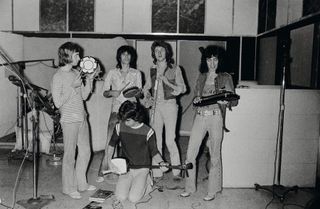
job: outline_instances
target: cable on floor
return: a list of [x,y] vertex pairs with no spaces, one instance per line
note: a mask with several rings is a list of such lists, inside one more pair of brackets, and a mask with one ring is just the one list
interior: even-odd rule
[[285,209],[286,206],[295,206],[303,208],[305,208],[305,206],[293,203],[283,203],[282,205],[282,209]]
[[267,204],[265,207],[265,209],[267,209],[271,204],[274,200],[274,196]]
[[11,207],[6,205],[2,203],[0,203],[0,205],[4,206],[6,208],[11,209]]
[[27,157],[29,153],[28,150],[27,150],[23,159],[19,168],[15,182],[12,194],[13,198],[12,196],[12,206],[8,208],[13,209],[14,209],[16,201],[16,191],[18,183],[18,181],[20,178],[22,168]]
[[201,202],[194,202],[196,203],[192,203],[191,206],[192,209],[195,209],[203,204],[199,203]]
[[149,202],[153,197],[151,194],[156,190],[161,191],[159,192],[163,192],[162,186],[158,186],[156,185],[154,186],[155,188],[149,193],[148,194],[149,198],[147,200],[135,203],[135,209],[138,209],[138,205],[140,204],[144,204]]

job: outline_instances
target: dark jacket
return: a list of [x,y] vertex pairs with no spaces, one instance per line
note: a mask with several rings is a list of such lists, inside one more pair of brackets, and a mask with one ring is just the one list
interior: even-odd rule
[[[235,89],[233,83],[232,76],[229,74],[225,72],[221,73],[218,73],[218,75],[215,79],[215,92],[217,93],[221,93],[221,91],[227,91],[234,92],[235,94]],[[196,85],[194,92],[195,97],[199,96],[201,97],[203,93],[203,91],[208,74],[209,73],[200,73],[197,80]],[[238,100],[230,101],[227,105],[223,105],[219,104],[219,107],[221,111],[223,118],[224,129],[228,132],[229,131],[225,126],[226,108],[228,107],[231,111],[231,107],[239,105],[238,104]]]

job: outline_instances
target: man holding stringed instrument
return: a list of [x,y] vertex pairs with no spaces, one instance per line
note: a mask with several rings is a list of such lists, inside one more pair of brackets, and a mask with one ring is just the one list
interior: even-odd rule
[[[224,125],[225,113],[227,107],[237,106],[239,97],[234,94],[235,91],[231,75],[225,72],[225,66],[223,65],[225,50],[221,47],[212,45],[205,48],[201,47],[199,48],[202,54],[200,68],[200,73],[197,80],[195,90],[195,97],[193,101],[195,108],[196,115],[194,120],[188,145],[186,161],[193,164],[193,169],[190,170],[189,175],[186,179],[185,190],[180,196],[183,197],[187,197],[196,191],[196,186],[197,182],[196,177],[196,159],[198,155],[200,146],[206,134],[209,134],[207,145],[209,149],[210,157],[210,164],[208,188],[207,195],[202,199],[206,201],[210,201],[214,199],[218,193],[222,191],[222,167],[221,150],[223,135],[223,131],[226,130]],[[224,96],[215,96],[222,94]]]
[[[147,113],[144,107],[137,102],[125,101],[120,107],[118,114],[120,121],[115,127],[113,131],[112,136],[108,144],[107,159],[110,168],[109,172],[118,173],[119,177],[115,191],[116,200],[113,204],[115,208],[124,208],[121,206],[124,201],[128,200],[133,203],[136,203],[152,190],[152,180],[149,172],[152,165],[152,158],[156,164],[164,172],[168,170],[168,163],[164,162],[157,148],[154,130],[145,124]],[[121,159],[125,159],[129,167],[122,172],[120,168],[116,163],[118,161],[112,161],[114,151],[116,146],[119,146],[121,143],[121,153],[120,155]],[[103,173],[108,173],[108,171],[104,171]]]
[[[176,97],[187,91],[180,67],[175,65],[174,66],[173,54],[171,46],[169,43],[162,41],[154,41],[151,47],[152,55],[154,64],[146,76],[146,84],[144,87],[144,91],[145,99],[151,101],[150,122],[156,133],[157,139],[157,146],[161,154],[162,150],[163,139],[162,135],[164,125],[165,127],[165,139],[166,145],[170,154],[171,165],[180,165],[180,156],[177,145],[175,140],[176,136],[176,126],[178,114],[178,106],[176,102]],[[159,169],[155,169],[153,172],[153,178],[160,178],[164,175]],[[174,180],[181,180],[180,170],[173,169]]]

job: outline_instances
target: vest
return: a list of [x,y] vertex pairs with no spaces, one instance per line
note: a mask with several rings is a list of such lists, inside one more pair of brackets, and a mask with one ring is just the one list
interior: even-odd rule
[[[175,85],[176,84],[175,79],[176,74],[175,73],[176,68],[169,68],[167,67],[164,72],[164,74],[167,78],[169,82]],[[164,95],[164,99],[167,100],[176,98],[176,96],[172,95],[171,92],[175,91],[165,83],[162,83]],[[153,66],[150,70],[150,73],[152,90],[151,92],[152,96],[155,96],[155,83],[157,75],[157,69],[154,67]]]

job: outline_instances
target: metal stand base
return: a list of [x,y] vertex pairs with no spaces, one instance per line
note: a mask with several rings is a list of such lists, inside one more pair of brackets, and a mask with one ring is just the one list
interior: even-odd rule
[[21,200],[17,201],[17,205],[18,204],[22,206],[27,209],[39,209],[43,207],[48,204],[50,203],[48,202],[55,200],[54,196],[52,195],[40,195],[40,197],[36,198],[32,198],[25,200]]
[[298,186],[288,187],[287,187],[280,185],[276,185],[276,184],[269,186],[262,186],[258,184],[255,184],[255,190],[259,190],[259,189],[267,191],[273,194],[273,197],[279,198],[280,202],[283,202],[285,198],[286,195],[291,191],[293,191],[297,193],[299,188]]
[[51,158],[50,156],[50,159],[47,160],[47,163],[50,165],[57,166],[62,165],[62,157],[60,157],[55,154],[53,154]]

